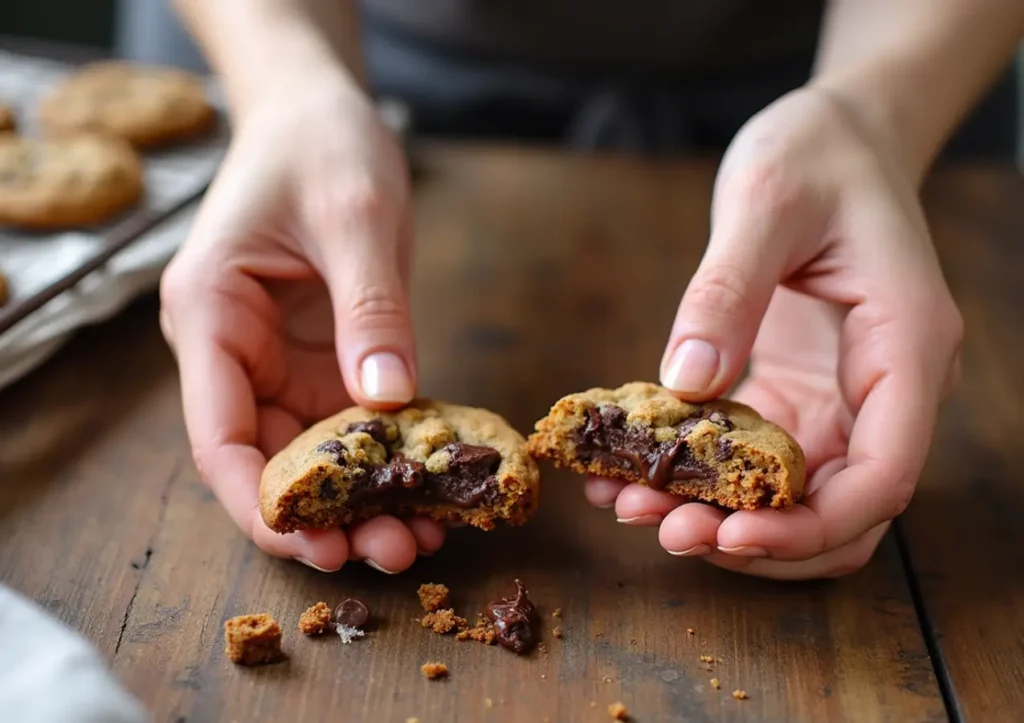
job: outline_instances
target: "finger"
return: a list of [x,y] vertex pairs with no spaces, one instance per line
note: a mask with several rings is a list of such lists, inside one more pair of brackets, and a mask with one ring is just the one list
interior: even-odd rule
[[446,534],[446,527],[435,520],[422,517],[413,517],[404,521],[416,541],[419,554],[424,555],[431,555],[441,548],[445,540]]
[[[763,557],[782,560],[804,560],[817,556],[827,548],[824,524],[818,512],[802,504],[787,510],[767,510],[737,511],[726,518],[718,529],[716,546],[719,550],[730,554],[751,557]],[[845,458],[837,458],[827,462],[818,469],[807,483],[805,494],[809,498],[847,464]]]
[[359,560],[363,560],[372,567],[388,574],[395,574],[408,568],[415,562],[417,555],[417,540],[408,527],[395,517],[388,515],[383,515],[353,526],[349,532],[350,558]]
[[663,548],[671,554],[678,556],[704,556],[714,552],[718,527],[726,517],[726,512],[701,503],[688,503],[680,506],[666,516],[659,529],[659,542]]
[[295,416],[280,407],[267,405],[257,407],[257,435],[256,446],[268,459],[272,457],[285,447],[303,431],[303,426]]
[[703,558],[708,562],[722,568],[748,575],[781,580],[808,580],[841,577],[857,571],[869,563],[891,523],[887,522],[870,530],[864,535],[848,544],[804,561],[783,561],[767,559],[737,557],[721,553],[716,553]]
[[615,504],[615,510],[618,522],[625,524],[641,526],[652,526],[660,524],[666,515],[682,503],[683,499],[666,492],[659,491],[640,484],[628,484],[617,497]]
[[416,391],[416,365],[413,329],[404,285],[402,279],[403,256],[399,236],[399,219],[388,216],[389,211],[377,197],[368,192],[339,205],[340,210],[331,215],[322,232],[330,237],[321,240],[324,266],[321,270],[329,287],[335,319],[338,357],[347,389],[356,402],[368,407],[392,408],[412,401]]
[[586,498],[590,504],[600,509],[610,509],[614,507],[616,499],[627,484],[618,480],[596,477],[590,477],[585,481],[584,492]]
[[807,205],[793,189],[785,187],[788,181],[767,172],[757,178],[747,171],[738,171],[722,183],[722,188],[716,192],[713,226],[708,248],[681,301],[662,362],[660,376],[663,385],[685,398],[697,401],[723,395],[741,374],[776,286],[786,273],[787,265],[802,263],[793,258],[795,240],[805,233],[796,226],[808,215],[800,206]]

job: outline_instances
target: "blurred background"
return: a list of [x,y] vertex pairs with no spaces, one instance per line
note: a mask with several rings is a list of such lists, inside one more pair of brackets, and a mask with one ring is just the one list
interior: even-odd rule
[[[137,60],[173,64],[195,70],[206,69],[202,57],[179,24],[168,0],[0,0],[0,36],[70,43]],[[1024,45],[1018,59],[1015,77],[1008,76],[1001,81],[999,92],[994,92],[977,115],[987,115],[993,128],[1014,112],[1008,110],[1016,105],[1017,130],[1016,159],[1024,168]],[[515,136],[517,131],[513,128],[501,128],[499,136]],[[524,138],[530,134],[528,124],[523,124],[519,131]],[[1016,86],[1014,93],[1006,93],[1007,85]]]

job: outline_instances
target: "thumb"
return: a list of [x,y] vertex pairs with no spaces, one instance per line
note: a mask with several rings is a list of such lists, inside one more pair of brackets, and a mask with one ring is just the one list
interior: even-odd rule
[[684,398],[699,401],[723,395],[741,374],[775,289],[782,277],[789,253],[786,230],[781,228],[783,214],[760,212],[764,209],[738,205],[717,215],[707,250],[681,301],[661,364],[660,377],[662,385]]
[[401,249],[405,247],[391,239],[374,238],[379,234],[360,233],[358,238],[350,238],[346,243],[336,245],[325,259],[326,267],[324,275],[329,287],[334,315],[337,353],[346,389],[356,403],[371,408],[384,408],[400,406],[410,402],[416,394],[416,365],[414,335],[405,286],[404,260]]

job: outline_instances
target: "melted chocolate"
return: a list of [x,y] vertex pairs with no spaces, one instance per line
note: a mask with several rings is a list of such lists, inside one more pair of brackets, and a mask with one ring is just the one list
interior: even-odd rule
[[[714,470],[695,459],[685,439],[700,421],[707,419],[729,431],[734,426],[725,414],[705,411],[702,415],[686,419],[677,426],[678,436],[673,440],[658,443],[651,428],[627,424],[627,414],[622,408],[614,405],[604,405],[598,408],[588,408],[586,423],[575,431],[576,454],[584,461],[598,459],[610,467],[634,471],[646,480],[653,489],[663,489],[672,481],[699,479],[713,480],[715,475]],[[728,440],[720,440],[719,453],[731,448]]]
[[347,428],[345,434],[350,434],[358,432],[366,433],[372,438],[379,443],[386,446],[388,442],[387,428],[382,420],[378,419],[368,421],[351,423]]
[[[448,503],[461,508],[470,508],[482,504],[492,504],[498,496],[496,474],[501,462],[501,454],[493,448],[456,442],[445,446],[451,460],[446,471],[438,473],[428,473],[424,464],[398,453],[392,454],[386,443],[387,427],[379,420],[350,424],[345,434],[363,431],[385,446],[388,457],[384,465],[364,465],[365,474],[351,484],[349,491],[349,503],[357,503],[372,498],[376,504],[422,503],[437,501]],[[344,448],[339,440],[329,440],[322,443],[315,449],[319,452],[336,454],[340,460]],[[319,489],[320,499],[333,499],[338,493],[327,480]]]
[[497,636],[497,640],[501,645],[518,654],[525,654],[536,644],[535,628],[537,620],[537,611],[527,596],[527,591],[520,580],[515,579],[516,595],[510,598],[501,598],[491,601],[486,608],[486,615],[493,623]]

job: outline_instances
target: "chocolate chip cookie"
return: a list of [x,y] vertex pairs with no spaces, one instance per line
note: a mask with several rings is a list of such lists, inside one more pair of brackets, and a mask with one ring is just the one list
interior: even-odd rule
[[781,428],[764,419],[750,407],[723,399],[697,405],[680,401],[662,386],[636,381],[615,389],[596,388],[562,398],[536,426],[526,445],[529,453],[535,457],[578,472],[643,484],[684,497],[713,503],[730,509],[785,508],[800,500],[805,480],[805,457],[799,445]]
[[106,221],[138,200],[143,190],[142,164],[136,152],[125,142],[111,138],[85,135],[66,139],[34,139],[0,134],[0,224],[38,230],[87,226]]
[[17,131],[17,125],[14,111],[8,106],[0,103],[0,133],[13,132]]
[[88,65],[69,76],[49,91],[40,102],[38,116],[40,123],[50,134],[65,135],[86,131],[123,138],[140,149],[148,149],[192,138],[208,131],[215,122],[216,114],[206,97],[205,90],[199,78],[188,72],[175,68],[106,61]]
[[284,534],[295,530],[332,528],[385,513],[424,516],[443,521],[460,521],[488,531],[500,523],[522,525],[538,507],[539,475],[536,463],[525,451],[525,439],[500,416],[489,411],[424,399],[396,412],[381,413],[354,406],[311,426],[268,462],[262,476],[260,490],[261,514],[269,528]]

